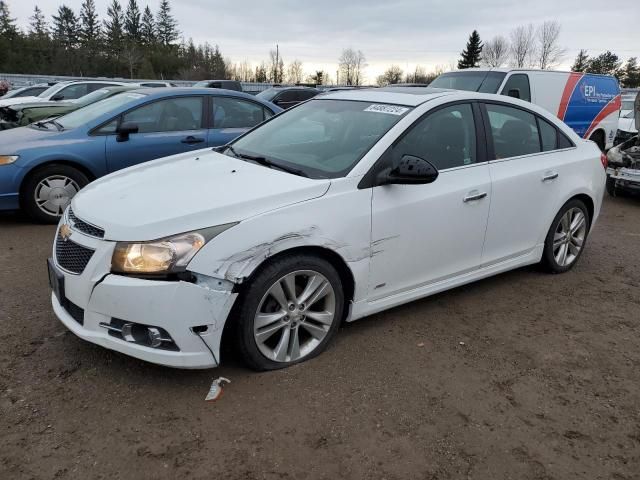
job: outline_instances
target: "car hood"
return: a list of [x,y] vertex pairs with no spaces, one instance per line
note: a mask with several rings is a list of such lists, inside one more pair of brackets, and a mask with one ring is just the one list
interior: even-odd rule
[[[33,128],[27,126],[0,131],[0,154],[5,155],[23,155],[28,151],[30,152],[38,148],[46,149],[50,147],[58,146],[64,143],[70,144],[82,141],[74,137],[75,130],[58,131],[54,129],[40,128]],[[18,164],[21,164],[22,159],[18,159]],[[90,136],[82,140],[90,140]]]
[[45,100],[38,97],[32,96],[28,96],[26,97],[19,97],[11,98],[4,100],[0,100],[0,107],[1,107],[26,103],[34,103],[43,101]]
[[119,241],[140,241],[153,240],[181,233],[218,225],[242,221],[250,217],[292,204],[319,197],[325,194],[330,185],[330,180],[313,180],[255,164],[207,150],[198,152],[173,156],[149,162],[111,174],[88,185],[72,200],[72,208],[76,217],[105,229],[105,239]]
[[635,124],[636,123],[635,118],[631,117],[632,118],[620,118],[618,122],[618,129],[622,131],[628,132],[635,133],[638,131]]
[[67,107],[75,105],[70,102],[65,102],[57,101],[59,102],[47,101],[40,101],[36,102],[30,101],[28,102],[15,104],[8,106],[14,110],[22,110],[30,108],[36,108],[59,107]]

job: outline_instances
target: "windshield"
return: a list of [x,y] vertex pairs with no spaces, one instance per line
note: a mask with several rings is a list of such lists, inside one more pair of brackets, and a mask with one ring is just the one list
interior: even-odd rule
[[457,90],[472,91],[484,93],[497,93],[499,87],[506,75],[504,72],[478,71],[467,71],[465,72],[453,72],[445,73],[436,78],[429,86],[436,88],[453,89]]
[[63,85],[59,83],[57,84],[52,86],[48,88],[38,95],[38,97],[43,98],[47,98],[60,88]]
[[209,80],[205,80],[198,82],[193,85],[193,87],[208,87],[208,86],[210,82]]
[[78,105],[88,105],[96,102],[108,96],[111,90],[107,89],[101,89],[93,92],[77,99],[71,100],[70,101]]
[[301,171],[304,175],[314,178],[337,178],[346,175],[382,136],[405,115],[412,109],[404,106],[355,101],[327,100],[316,99],[303,104],[276,117],[242,137],[232,144],[233,149],[227,149],[226,154],[253,157],[261,157],[273,163]]
[[132,101],[144,97],[144,94],[134,93],[123,93],[97,102],[60,117],[55,120],[65,129],[73,129],[92,121],[100,116]]

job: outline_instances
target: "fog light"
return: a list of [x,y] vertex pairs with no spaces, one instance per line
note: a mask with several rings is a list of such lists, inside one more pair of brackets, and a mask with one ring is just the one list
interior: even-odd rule
[[119,319],[113,318],[110,323],[100,322],[99,326],[106,329],[110,335],[130,343],[163,350],[179,351],[178,347],[167,331],[163,328],[124,321]]
[[158,328],[152,327],[148,327],[147,330],[148,337],[150,346],[154,348],[161,346],[163,339],[161,334]]

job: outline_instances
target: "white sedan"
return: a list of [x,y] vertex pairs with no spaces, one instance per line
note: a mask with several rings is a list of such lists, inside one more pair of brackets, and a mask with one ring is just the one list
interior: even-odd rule
[[217,151],[205,150],[164,158],[111,174],[90,184],[75,197],[58,226],[49,271],[54,313],[77,336],[110,349],[161,365],[200,369],[219,365],[223,329],[234,338],[249,367],[261,370],[281,368],[311,358],[323,351],[341,324],[451,288],[529,264],[541,263],[549,272],[564,273],[577,264],[601,207],[605,181],[604,159],[593,142],[583,140],[557,118],[535,105],[504,96],[419,88],[341,91],[321,96],[273,118]]

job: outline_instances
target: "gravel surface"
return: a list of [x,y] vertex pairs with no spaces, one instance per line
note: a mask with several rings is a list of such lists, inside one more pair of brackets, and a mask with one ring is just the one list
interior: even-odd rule
[[[528,267],[412,303],[345,326],[329,349],[316,359],[282,371],[258,374],[245,368],[232,351],[223,352],[224,367],[207,371],[180,371],[151,365],[79,340],[56,320],[50,308],[45,262],[51,247],[54,227],[35,225],[18,215],[0,215],[0,479],[161,479],[166,478],[223,479],[518,479],[640,479],[640,199],[607,198],[598,223],[578,266],[570,273],[553,276]],[[216,403],[203,402],[212,380],[221,375],[233,380]]]

